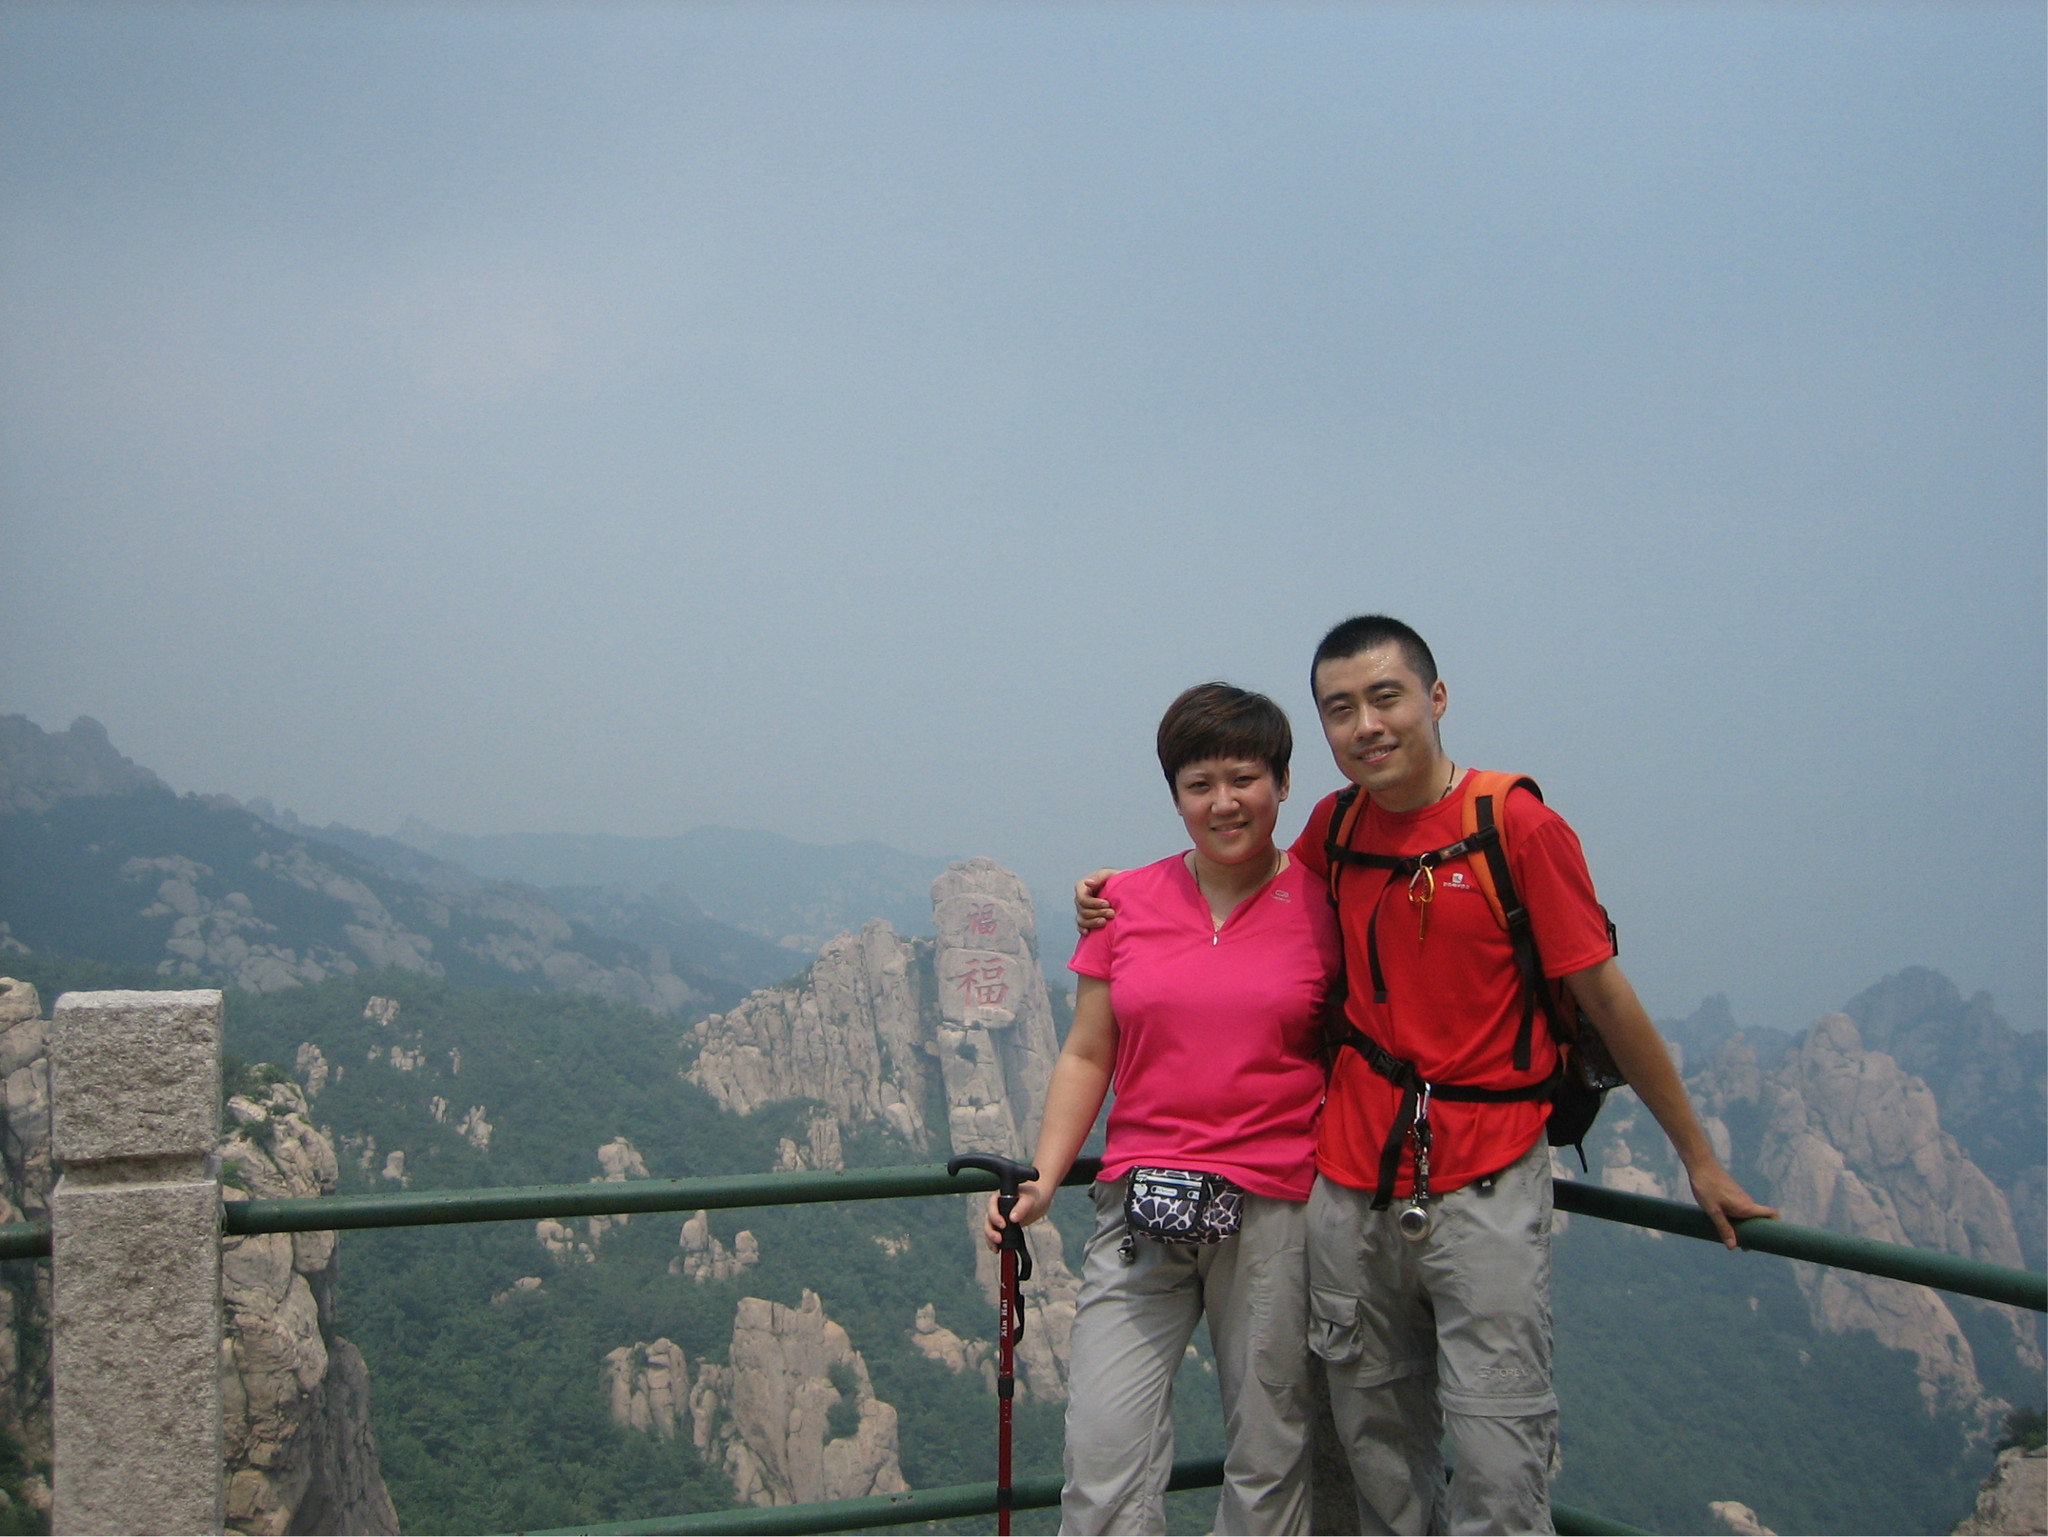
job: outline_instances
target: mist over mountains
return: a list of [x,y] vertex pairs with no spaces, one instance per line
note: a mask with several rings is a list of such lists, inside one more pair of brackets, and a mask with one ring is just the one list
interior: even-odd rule
[[557,834],[505,834],[481,837],[447,833],[410,818],[394,835],[399,843],[491,878],[517,880],[543,887],[622,887],[635,891],[680,889],[724,922],[794,950],[811,953],[837,933],[858,929],[867,919],[883,917],[902,933],[930,933],[929,887],[950,860],[909,854],[875,841],[813,846],[770,832],[704,826],[672,837]]
[[929,928],[928,884],[944,864],[874,844],[811,846],[772,834],[706,828],[677,838],[643,840],[541,835],[470,839],[410,824],[402,841],[337,824],[315,827],[263,800],[174,793],[157,775],[120,754],[99,722],[83,717],[62,733],[46,732],[22,715],[0,717],[0,952],[42,950],[152,971],[168,980],[216,980],[259,993],[393,966],[463,982],[575,991],[672,1015],[721,1008],[799,968],[825,939],[880,914],[915,932]]

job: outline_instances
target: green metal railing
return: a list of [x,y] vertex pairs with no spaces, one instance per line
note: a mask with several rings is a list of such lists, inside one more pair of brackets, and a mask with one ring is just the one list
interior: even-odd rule
[[[237,1234],[333,1230],[921,1197],[994,1190],[993,1178],[973,1169],[951,1177],[937,1166],[901,1166],[878,1169],[722,1176],[686,1179],[227,1202],[223,1212],[224,1231]],[[1876,1275],[2048,1313],[2048,1275],[1772,1219],[1754,1219],[1736,1224],[1738,1242],[1746,1249]],[[1590,1182],[1555,1180],[1555,1203],[1560,1210],[1710,1241],[1719,1238],[1707,1216],[1694,1205],[1616,1191]],[[47,1257],[51,1248],[48,1222],[0,1224],[0,1260]],[[1092,1182],[1099,1164],[1082,1159],[1063,1182],[1071,1186]]]
[[[995,1483],[983,1483],[781,1507],[748,1507],[643,1521],[569,1527],[531,1533],[526,1537],[716,1537],[720,1534],[760,1535],[830,1533],[984,1515],[996,1510]],[[1553,1522],[1560,1537],[1648,1537],[1642,1530],[1568,1505],[1552,1503]],[[1189,1459],[1173,1464],[1167,1492],[1217,1487],[1223,1479],[1223,1459]],[[1014,1481],[1012,1507],[1019,1510],[1058,1507],[1063,1478],[1051,1475]]]
[[[937,1165],[892,1168],[317,1198],[235,1200],[223,1206],[223,1229],[228,1234],[282,1233],[910,1198],[994,1190],[994,1178],[976,1169],[952,1176]],[[2048,1313],[2048,1276],[1772,1219],[1753,1219],[1735,1225],[1742,1248],[1928,1286]],[[561,1529],[589,1534],[816,1533],[984,1515],[996,1510],[994,1483],[780,1507],[756,1507],[638,1522]],[[1557,1209],[1718,1243],[1711,1220],[1693,1205],[1607,1189],[1592,1182],[1554,1181]],[[46,1258],[52,1250],[48,1222],[0,1224],[0,1260]],[[1626,1534],[1640,1530],[1566,1505],[1552,1506],[1559,1533]],[[1057,1505],[1061,1479],[1041,1476],[1016,1482],[1013,1503],[1020,1510]],[[1222,1478],[1220,1459],[1176,1463],[1169,1489],[1213,1488]],[[1084,1185],[1096,1178],[1099,1160],[1078,1161],[1063,1184]]]

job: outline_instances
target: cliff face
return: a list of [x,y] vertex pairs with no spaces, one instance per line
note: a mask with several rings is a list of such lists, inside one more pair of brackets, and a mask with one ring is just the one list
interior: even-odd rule
[[887,923],[872,919],[858,935],[842,934],[823,947],[803,987],[759,990],[726,1015],[712,1015],[692,1028],[701,1050],[687,1076],[733,1111],[747,1115],[768,1104],[799,1098],[817,1099],[845,1128],[879,1122],[920,1152],[929,1148],[929,1133],[924,1123],[927,1060],[924,1055],[925,977],[918,945],[899,939]]
[[[1787,1219],[1892,1243],[1937,1249],[2015,1267],[2023,1261],[2007,1199],[1944,1129],[1932,1090],[1883,1052],[1869,1050],[1847,1014],[1820,1018],[1766,1075],[1749,1041],[1739,1033],[1724,1040],[1710,1065],[1687,1080],[1717,1145],[1731,1152],[1730,1119],[1754,1125],[1754,1146],[1740,1149],[1768,1183],[1771,1198]],[[1794,1267],[1815,1326],[1832,1334],[1868,1329],[1885,1345],[1914,1355],[1926,1405],[1975,1414],[1987,1427],[2005,1407],[1984,1393],[1975,1354],[1946,1297],[1932,1289],[1803,1263]],[[2015,1354],[2032,1371],[2042,1368],[2031,1322],[2010,1309],[1999,1309]]]
[[[984,858],[952,865],[931,886],[936,940],[902,940],[880,919],[830,941],[799,986],[758,991],[728,1014],[710,1016],[691,1030],[699,1055],[685,1076],[741,1115],[793,1098],[814,1100],[826,1108],[811,1126],[807,1150],[786,1139],[781,1167],[838,1167],[842,1132],[879,1126],[922,1154],[934,1150],[925,1108],[934,1087],[942,1096],[950,1152],[986,1152],[1026,1162],[1035,1149],[1045,1091],[1060,1047],[1036,947],[1035,917],[1028,892],[1014,875]],[[1023,1392],[1049,1400],[1063,1399],[1077,1280],[1065,1264],[1059,1234],[1048,1222],[1030,1230],[1035,1275],[1025,1286],[1026,1331],[1019,1358]],[[965,1200],[965,1233],[984,1289],[993,1303],[998,1272],[978,1237],[984,1196]]]
[[[358,1350],[333,1330],[336,1236],[332,1233],[236,1235],[223,1239],[223,1295],[226,1322],[222,1373],[229,1529],[244,1532],[398,1532],[397,1516],[380,1474],[377,1450],[369,1428],[369,1374]],[[337,1179],[335,1147],[309,1122],[306,1098],[297,1084],[283,1080],[228,1100],[233,1131],[218,1147],[226,1199],[309,1197],[332,1192]]]
[[2015,1032],[1997,1013],[1987,993],[1965,999],[1946,977],[1925,968],[1909,968],[1864,991],[1844,1006],[1867,1050],[1888,1054],[1902,1070],[1927,1084],[1939,1105],[1944,1130],[2008,1198],[2024,1262],[2038,1271],[2048,1260],[2048,1200],[2044,1148],[2048,1146],[2048,1034]]
[[66,798],[168,789],[158,777],[115,751],[103,726],[94,718],[81,716],[64,733],[45,733],[23,715],[0,716],[0,808],[31,812],[44,810]]
[[[223,1240],[223,1346],[224,1448],[229,1530],[254,1533],[323,1532],[395,1533],[398,1527],[369,1427],[368,1376],[361,1355],[332,1329],[336,1245],[333,1233],[229,1237]],[[218,1146],[226,1199],[311,1196],[333,1189],[336,1153],[330,1139],[310,1123],[303,1091],[287,1080],[234,1096],[227,1107],[232,1129]],[[46,1216],[50,1180],[46,1029],[33,988],[0,978],[0,1069],[6,1073],[5,1219]],[[0,1423],[33,1462],[46,1468],[49,1454],[47,1266],[36,1266],[24,1290],[0,1290]],[[39,1478],[27,1492],[47,1506]]]
[[1988,1537],[1992,1534],[2048,1534],[2048,1449],[2009,1447],[2000,1453],[1991,1475],[1982,1485],[1972,1514],[1953,1529],[1957,1537]]
[[[945,1086],[953,1152],[984,1152],[1027,1163],[1035,1152],[1047,1085],[1060,1048],[1036,944],[1035,915],[1024,883],[989,858],[953,865],[932,884],[939,1007],[934,1043]],[[1079,1282],[1064,1262],[1061,1235],[1050,1221],[1026,1230],[1035,1273],[1022,1287],[1025,1329],[1016,1362],[1024,1394],[1063,1402]],[[984,1293],[995,1304],[1000,1282],[999,1262],[980,1239],[986,1196],[976,1195],[964,1200],[967,1235]]]
[[[51,1186],[47,1030],[35,988],[10,978],[0,978],[0,1074],[4,1074],[5,1131],[0,1140],[0,1221],[47,1220]],[[39,1521],[47,1523],[50,1507],[49,1479],[51,1448],[49,1353],[50,1283],[48,1265],[9,1266],[14,1273],[0,1289],[0,1438],[12,1443],[23,1473],[16,1491]]]
[[896,1409],[875,1396],[864,1359],[852,1347],[845,1330],[826,1316],[816,1295],[806,1289],[797,1309],[752,1297],[739,1300],[726,1365],[699,1362],[693,1374],[681,1348],[666,1339],[619,1348],[607,1354],[601,1370],[615,1424],[667,1438],[687,1435],[707,1460],[724,1466],[740,1499],[757,1507],[899,1493],[907,1488],[899,1463]]

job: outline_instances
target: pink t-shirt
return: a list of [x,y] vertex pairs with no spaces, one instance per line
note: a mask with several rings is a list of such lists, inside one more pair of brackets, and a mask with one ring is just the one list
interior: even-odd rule
[[1137,1165],[1220,1173],[1258,1195],[1305,1201],[1315,1177],[1316,1128],[1325,1083],[1318,1050],[1322,1004],[1341,957],[1341,940],[1324,887],[1298,859],[1236,908],[1219,932],[1182,854],[1114,877],[1104,890],[1116,917],[1080,941],[1070,969],[1108,981],[1118,1037],[1103,1179],[1115,1179]]

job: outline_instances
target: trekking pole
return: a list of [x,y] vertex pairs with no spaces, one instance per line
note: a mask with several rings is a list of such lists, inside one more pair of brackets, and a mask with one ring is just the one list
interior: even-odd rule
[[998,1453],[997,1508],[999,1537],[1007,1537],[1011,1530],[1012,1469],[1012,1422],[1015,1344],[1023,1334],[1021,1283],[1033,1273],[1022,1226],[1010,1221],[1020,1183],[1038,1179],[1036,1168],[992,1155],[971,1154],[952,1157],[947,1166],[949,1175],[957,1176],[963,1168],[977,1168],[993,1175],[998,1181],[997,1211],[1005,1222],[999,1247],[1001,1259],[997,1392],[998,1398]]

